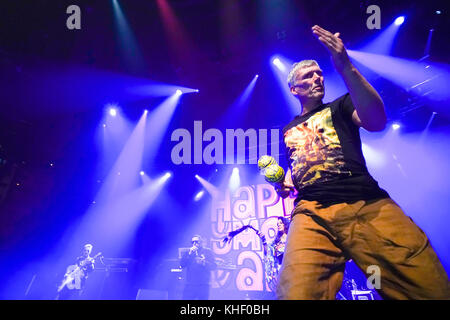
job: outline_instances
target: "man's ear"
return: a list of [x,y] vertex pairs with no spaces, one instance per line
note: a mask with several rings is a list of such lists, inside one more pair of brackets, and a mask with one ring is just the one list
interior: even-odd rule
[[290,91],[293,95],[297,95],[299,94],[295,91],[295,87],[293,86],[291,88],[290,86]]

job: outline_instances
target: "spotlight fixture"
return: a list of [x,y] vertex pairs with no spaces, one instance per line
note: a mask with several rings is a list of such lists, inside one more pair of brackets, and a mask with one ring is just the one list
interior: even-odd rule
[[109,114],[114,117],[117,115],[117,109],[113,108],[110,108],[109,110]]
[[399,16],[401,17],[396,18],[395,23],[394,21],[395,25],[397,25],[398,26],[404,23],[405,19],[405,17],[403,16]]
[[400,125],[398,123],[394,123],[393,125],[392,123],[392,127],[394,130],[398,130],[400,127]]
[[204,190],[199,191],[195,196],[194,199],[195,201],[199,201],[203,196],[204,194]]
[[272,58],[272,62],[280,71],[284,72],[286,71],[286,67],[284,65],[278,57],[277,57],[273,59]]

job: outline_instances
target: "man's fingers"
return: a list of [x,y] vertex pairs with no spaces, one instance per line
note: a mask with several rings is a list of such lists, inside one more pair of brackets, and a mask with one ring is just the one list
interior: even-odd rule
[[316,31],[324,35],[325,36],[332,36],[334,35],[330,32],[324,29],[319,26],[318,27],[317,25],[312,28],[314,32],[315,31]]
[[335,51],[335,48],[333,43],[329,39],[322,37],[317,38],[330,50]]
[[328,35],[324,33],[318,32],[313,32],[319,39],[320,40],[326,41],[331,44],[333,45],[338,44],[338,42],[337,38],[333,35],[332,34]]
[[332,41],[337,41],[338,37],[339,39],[340,34],[341,33],[337,32],[333,34],[330,32],[318,26],[314,26],[312,29],[314,34],[318,36],[322,36],[325,38],[327,38]]

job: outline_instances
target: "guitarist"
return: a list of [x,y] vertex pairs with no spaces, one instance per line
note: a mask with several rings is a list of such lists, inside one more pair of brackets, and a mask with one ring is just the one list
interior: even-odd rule
[[95,266],[95,258],[90,256],[93,246],[90,244],[85,244],[83,248],[82,255],[76,258],[76,264],[68,266],[64,279],[62,283],[58,289],[58,293],[57,300],[73,300],[80,299],[83,293],[83,292],[88,274],[94,270]]

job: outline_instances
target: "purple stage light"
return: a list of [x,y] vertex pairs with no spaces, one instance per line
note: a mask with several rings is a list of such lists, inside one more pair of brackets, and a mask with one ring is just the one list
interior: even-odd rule
[[195,194],[194,201],[198,201],[202,198],[204,194],[204,190],[199,191],[196,195]]
[[110,103],[106,105],[106,107],[107,111],[110,116],[115,117],[118,115],[118,109],[119,109],[117,105],[118,104],[112,103]]
[[393,125],[392,123],[392,128],[395,130],[397,130],[401,127],[400,124],[396,123],[394,123]]
[[401,17],[396,18],[395,23],[395,25],[399,26],[404,23],[405,19],[405,17],[403,16],[399,16]]
[[109,110],[109,114],[114,117],[117,115],[117,109],[113,108],[110,108]]
[[229,183],[228,185],[231,191],[235,191],[240,185],[240,180],[239,169],[236,167],[234,167],[232,173],[230,177]]
[[286,67],[281,61],[279,58],[275,58],[271,60],[273,61],[272,62],[280,71],[285,72],[286,72]]
[[171,176],[172,178],[172,173],[170,172],[168,172],[164,174],[162,178],[161,178],[163,182],[167,181]]

